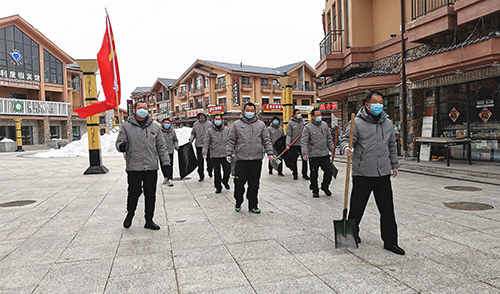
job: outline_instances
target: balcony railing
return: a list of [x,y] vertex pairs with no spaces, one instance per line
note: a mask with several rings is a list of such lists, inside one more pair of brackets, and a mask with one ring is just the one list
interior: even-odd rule
[[426,14],[445,6],[449,6],[454,4],[455,3],[460,0],[412,0],[411,4],[412,20],[414,20],[421,17],[426,15]]
[[33,100],[22,100],[6,98],[0,98],[0,115],[21,115],[44,116],[57,116],[68,117],[68,109],[69,103],[61,102],[53,102]]
[[215,87],[216,90],[219,89],[225,88],[227,86],[224,84],[216,84]]
[[320,43],[320,59],[322,59],[325,55],[335,53],[342,53],[343,47],[342,40],[342,36],[343,30],[331,30]]
[[272,90],[273,86],[271,85],[261,85],[261,89],[266,90]]
[[242,80],[241,85],[241,87],[244,88],[252,89],[253,87],[253,86],[252,82],[250,82],[244,83]]
[[315,91],[315,87],[313,86],[296,86],[292,88],[294,89],[292,90],[297,91],[304,91],[313,92]]

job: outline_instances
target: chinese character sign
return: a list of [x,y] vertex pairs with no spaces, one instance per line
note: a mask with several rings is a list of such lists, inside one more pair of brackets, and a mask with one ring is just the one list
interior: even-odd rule
[[233,106],[239,106],[240,104],[240,98],[239,80],[236,76],[232,79],[232,83],[233,101]]
[[323,102],[319,104],[319,110],[322,112],[331,111],[335,111],[339,110],[338,107],[338,102],[336,101],[332,101],[330,102]]
[[208,108],[208,111],[209,115],[222,114],[224,114],[224,105],[215,105],[217,106],[212,106]]
[[263,107],[263,111],[266,112],[283,112],[283,105],[281,104],[264,104]]

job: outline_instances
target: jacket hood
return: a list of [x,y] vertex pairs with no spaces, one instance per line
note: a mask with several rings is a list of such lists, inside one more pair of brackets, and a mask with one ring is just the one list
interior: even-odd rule
[[318,122],[319,121],[313,120],[311,120],[311,123],[317,126],[320,126],[321,125],[323,121],[322,120]]
[[198,119],[201,114],[205,115],[205,116],[208,120],[208,117],[207,112],[203,109],[201,110],[197,113],[197,117]]
[[[135,125],[140,126],[137,119],[135,114],[134,114],[128,118],[128,121]],[[148,117],[146,119],[147,121],[145,126],[149,126],[152,123],[153,119],[148,114]]]
[[359,117],[364,120],[371,123],[376,124],[377,124],[384,121],[385,119],[389,117],[388,114],[383,111],[382,112],[378,121],[375,121],[374,116],[368,113],[368,112],[365,106],[362,106],[358,112],[356,116],[357,117]]
[[280,124],[276,125],[274,125],[274,123],[269,124],[272,125],[270,126],[276,129],[280,128],[282,126]]

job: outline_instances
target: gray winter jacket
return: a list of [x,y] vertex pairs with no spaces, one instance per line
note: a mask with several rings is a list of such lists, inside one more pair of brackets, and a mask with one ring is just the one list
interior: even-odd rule
[[195,143],[195,147],[203,147],[203,143],[205,135],[208,130],[211,126],[211,124],[208,120],[208,116],[205,110],[201,110],[197,115],[199,118],[200,114],[204,114],[206,118],[204,122],[200,122],[198,119],[193,125],[191,135],[189,140],[192,142],[196,139]]
[[245,118],[242,113],[239,120],[235,121],[232,125],[226,150],[228,155],[233,154],[233,149],[236,160],[261,160],[263,157],[263,147],[265,148],[266,152],[269,156],[273,154],[272,146],[269,132],[264,123],[255,116],[251,119]]
[[[270,132],[271,143],[274,145],[275,142],[283,136],[284,136],[284,132],[283,128],[279,125],[277,125],[277,126],[271,123],[269,127],[268,128],[269,134]],[[274,155],[279,155],[279,154],[273,145],[273,149]]]
[[163,128],[162,127],[162,132],[164,136],[164,140],[165,140],[167,151],[169,154],[173,154],[174,152],[174,150],[178,149],[178,140],[176,134],[176,132],[171,128],[170,127],[167,131]]
[[[288,124],[286,130],[286,146],[288,146],[303,132],[304,126],[304,122],[302,118],[299,120],[292,116],[291,119]],[[291,146],[301,146],[301,140],[300,138]]]
[[[386,113],[382,112],[378,121],[375,121],[373,116],[369,114],[364,106],[358,112],[355,119],[355,126],[353,136],[353,143],[354,153],[352,156],[352,176],[377,177],[391,175],[393,169],[399,168],[397,152],[396,139],[394,128]],[[345,149],[349,143],[349,136],[351,124],[349,123],[343,136],[340,143],[340,148]]]
[[170,165],[170,161],[160,123],[153,122],[152,118],[148,116],[147,121],[143,129],[141,128],[134,114],[123,125],[116,142],[116,147],[118,151],[123,137],[123,142],[126,142],[127,148],[125,153],[126,155],[126,171],[145,171],[158,170],[158,159],[160,158],[164,165]]
[[321,157],[328,156],[334,149],[333,139],[329,128],[327,124],[323,121],[320,122],[312,121],[304,127],[303,134],[300,140],[301,144],[302,156],[307,155],[310,157]]
[[227,153],[226,146],[228,141],[229,133],[229,128],[222,126],[219,128],[212,123],[212,126],[207,132],[204,139],[204,144],[202,152],[203,156],[207,155],[208,151],[210,151],[210,158],[222,158],[227,156],[231,153]]

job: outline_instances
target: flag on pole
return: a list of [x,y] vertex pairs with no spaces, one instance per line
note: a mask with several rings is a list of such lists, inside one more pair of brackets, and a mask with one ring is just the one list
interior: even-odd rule
[[97,55],[102,85],[105,97],[105,101],[100,101],[92,104],[92,105],[76,109],[75,110],[80,117],[86,117],[112,109],[117,108],[120,103],[121,92],[121,88],[119,71],[114,38],[108,13],[106,8],[106,30],[101,49]]

